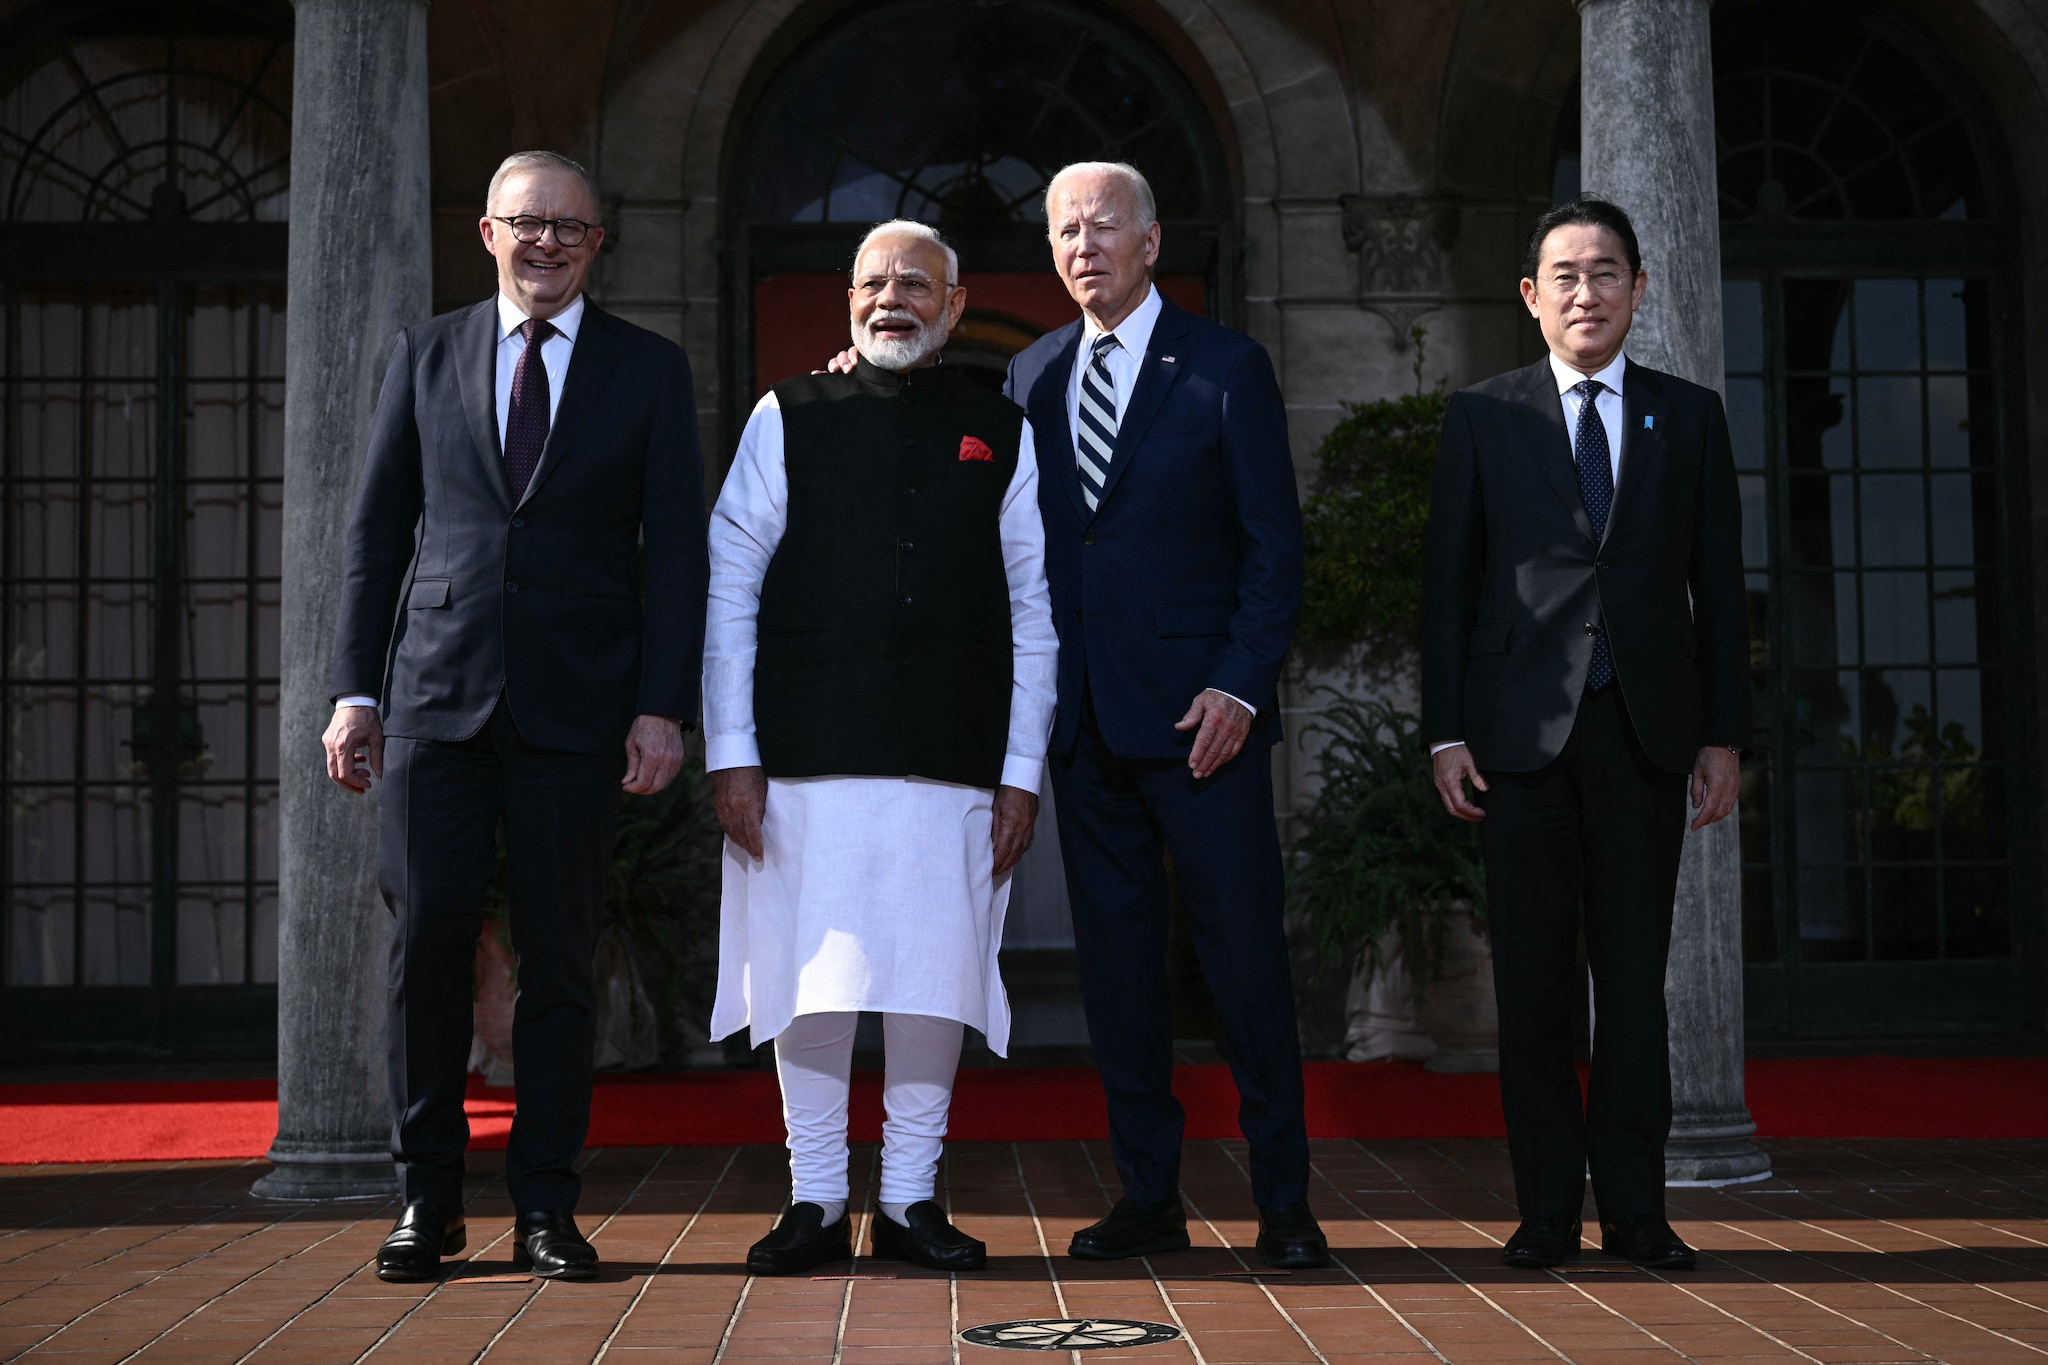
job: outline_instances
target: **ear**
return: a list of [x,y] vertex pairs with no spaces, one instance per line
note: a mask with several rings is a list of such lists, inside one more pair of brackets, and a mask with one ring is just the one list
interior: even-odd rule
[[1156,220],[1148,229],[1146,238],[1145,263],[1148,269],[1156,265],[1162,243],[1162,228]]
[[488,214],[480,218],[479,223],[480,236],[487,252],[495,253],[495,236],[500,225]]
[[950,291],[947,307],[947,324],[949,331],[957,325],[964,313],[967,302],[967,289],[963,286],[956,286]]
[[1632,311],[1640,309],[1645,296],[1648,279],[1647,270],[1639,268],[1636,272],[1631,295],[1631,307]]
[[1535,280],[1525,277],[1520,282],[1520,289],[1521,295],[1531,316],[1540,319],[1540,312],[1538,302],[1538,292]]

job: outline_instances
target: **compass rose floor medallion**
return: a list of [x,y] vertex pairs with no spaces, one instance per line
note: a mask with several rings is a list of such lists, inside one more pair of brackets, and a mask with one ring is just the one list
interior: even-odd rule
[[1180,1338],[1183,1332],[1175,1326],[1134,1320],[1108,1319],[1031,1319],[981,1325],[961,1331],[960,1339],[968,1344],[1017,1350],[1060,1351],[1130,1348],[1157,1344]]

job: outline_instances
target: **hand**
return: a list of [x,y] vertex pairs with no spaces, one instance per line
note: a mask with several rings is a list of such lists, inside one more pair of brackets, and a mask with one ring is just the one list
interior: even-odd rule
[[1707,746],[1700,749],[1691,777],[1690,796],[1697,813],[1689,828],[1699,831],[1727,817],[1735,808],[1740,784],[1740,757],[1723,746]]
[[371,789],[370,775],[382,780],[384,740],[379,713],[375,707],[348,706],[337,708],[323,738],[328,776],[351,794],[360,794]]
[[718,770],[714,774],[714,806],[720,826],[727,838],[757,860],[764,858],[762,834],[767,790],[765,772],[761,765]]
[[831,358],[825,370],[812,372],[819,373],[847,374],[854,371],[859,355],[858,348],[850,346]]
[[628,766],[621,784],[625,792],[638,795],[651,795],[662,791],[677,775],[685,757],[681,726],[677,720],[644,714],[635,717],[625,743]]
[[1477,823],[1485,818],[1485,812],[1468,797],[1464,785],[1468,780],[1477,791],[1484,792],[1490,789],[1477,768],[1466,745],[1461,743],[1437,752],[1433,757],[1434,783],[1446,811],[1456,818]]
[[1205,779],[1237,756],[1247,739],[1253,718],[1249,710],[1228,696],[1214,689],[1206,689],[1195,698],[1187,713],[1174,727],[1181,732],[1200,725],[1189,758],[1189,766],[1195,779]]
[[1004,785],[998,787],[993,802],[992,841],[994,848],[994,875],[1000,876],[1014,868],[1033,841],[1038,802],[1037,794],[1018,788]]

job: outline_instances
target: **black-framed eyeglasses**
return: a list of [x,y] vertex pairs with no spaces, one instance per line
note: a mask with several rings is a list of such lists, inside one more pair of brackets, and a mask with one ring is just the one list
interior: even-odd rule
[[532,215],[494,216],[495,220],[507,224],[516,240],[523,244],[533,244],[539,242],[544,233],[552,228],[557,245],[572,248],[582,244],[593,225],[573,218],[547,219]]

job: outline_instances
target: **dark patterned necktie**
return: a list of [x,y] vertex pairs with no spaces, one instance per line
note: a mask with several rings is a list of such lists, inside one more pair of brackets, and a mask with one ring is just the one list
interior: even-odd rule
[[513,375],[503,453],[505,471],[515,504],[523,498],[538,464],[550,430],[550,385],[542,354],[543,343],[557,331],[550,322],[530,318],[519,327],[525,344]]
[[[1597,541],[1603,542],[1615,492],[1608,436],[1595,399],[1605,385],[1587,378],[1573,387],[1582,400],[1574,447],[1574,456],[1582,499]],[[1586,682],[1588,691],[1599,691],[1614,680],[1614,668],[1603,620],[1595,636]]]
[[1106,489],[1117,429],[1115,381],[1106,364],[1106,355],[1120,344],[1113,333],[1106,333],[1095,341],[1090,362],[1083,374],[1078,412],[1077,454],[1083,497],[1090,511],[1095,511]]

